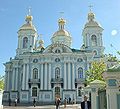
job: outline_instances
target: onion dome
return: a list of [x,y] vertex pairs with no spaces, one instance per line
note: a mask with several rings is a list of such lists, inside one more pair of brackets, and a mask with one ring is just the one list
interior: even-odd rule
[[85,29],[87,27],[98,27],[102,28],[100,24],[99,23],[95,21],[95,14],[93,12],[89,12],[88,15],[88,21],[85,25]]
[[39,40],[38,44],[39,42],[39,46],[36,48],[40,51],[43,51],[45,49],[44,46],[44,41],[43,40]]
[[39,46],[36,48],[41,51],[45,49],[44,46],[44,40],[40,39],[38,42]]
[[40,39],[42,40],[39,40],[39,44],[41,45],[44,44],[44,40]]
[[58,21],[59,30],[53,34],[53,37],[58,36],[70,36],[69,32],[64,29],[66,21],[62,18],[61,17]]
[[65,20],[62,18],[61,17],[58,21],[59,30],[54,33],[51,40],[52,40],[52,43],[59,43],[66,44],[64,45],[70,46],[72,41],[71,42],[71,37],[69,32],[66,30],[65,31],[65,26],[66,20]]
[[26,23],[21,26],[19,30],[32,30],[36,31],[36,29],[34,25],[32,24],[33,16],[29,15],[27,15],[25,19]]

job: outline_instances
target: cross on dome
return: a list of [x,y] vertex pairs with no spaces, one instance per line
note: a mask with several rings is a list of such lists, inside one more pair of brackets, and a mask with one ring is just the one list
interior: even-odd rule
[[28,14],[30,17],[31,13],[31,7],[29,7],[28,10]]
[[64,25],[65,27],[66,20],[63,19],[63,16],[64,12],[60,12],[61,16],[61,19],[60,17],[58,21],[59,29],[60,30],[64,30]]
[[26,22],[32,24],[32,22],[33,18],[31,14],[31,7],[29,7],[28,10],[28,15],[26,17]]
[[93,21],[95,17],[95,15],[92,11],[92,9],[93,5],[89,5],[89,8],[90,12],[88,14],[88,19],[89,21]]
[[90,6],[88,6],[91,13],[93,6],[94,5],[89,5]]

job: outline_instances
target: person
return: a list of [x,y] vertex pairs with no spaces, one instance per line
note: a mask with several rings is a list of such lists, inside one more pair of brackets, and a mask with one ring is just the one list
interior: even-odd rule
[[71,102],[71,98],[69,96],[69,105]]
[[15,98],[15,106],[17,106],[17,98]]
[[9,106],[11,106],[11,99],[9,99]]
[[86,96],[84,96],[84,100],[85,101],[81,102],[81,109],[91,109],[91,102],[86,100],[89,98]]
[[56,99],[55,105],[56,103],[56,109],[59,109],[60,102],[60,98]]
[[67,103],[67,99],[65,97],[64,102],[64,108],[66,108]]
[[34,97],[33,101],[33,105],[35,108],[36,105],[36,101]]
[[75,104],[75,99],[73,97],[72,104]]

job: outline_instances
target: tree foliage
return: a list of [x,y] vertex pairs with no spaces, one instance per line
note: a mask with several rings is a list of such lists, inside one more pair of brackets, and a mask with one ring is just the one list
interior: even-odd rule
[[4,87],[4,76],[0,76],[0,89],[2,89],[3,91]]
[[118,61],[117,57],[112,55],[113,54],[108,54],[107,56],[106,54],[107,61],[111,62],[115,62]]
[[95,61],[91,63],[91,67],[86,73],[87,78],[86,81],[88,85],[91,81],[98,80],[103,80],[103,78],[102,74],[105,70],[106,72],[106,65],[104,61]]

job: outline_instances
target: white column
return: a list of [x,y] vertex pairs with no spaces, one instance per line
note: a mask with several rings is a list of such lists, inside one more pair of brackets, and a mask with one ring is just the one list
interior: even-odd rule
[[5,85],[4,88],[5,86],[5,91],[7,91],[7,71],[5,71]]
[[7,73],[7,84],[6,82],[7,87],[7,91],[9,91],[9,70]]
[[68,89],[71,89],[71,74],[70,67],[70,63],[68,63]]
[[22,41],[22,37],[20,37],[19,41],[20,39],[20,43],[18,44],[20,44],[20,48],[22,48],[23,42]]
[[90,38],[89,40],[90,36],[91,35],[87,34],[87,38],[88,46],[90,46]]
[[15,90],[14,83],[15,85],[14,81],[15,83],[15,68],[13,69],[12,82],[12,90]]
[[64,89],[68,88],[66,86],[66,63],[64,63]]
[[45,63],[45,75],[44,79],[45,87],[44,86],[45,90],[47,90],[47,80],[48,82],[47,73],[47,63]]
[[75,89],[75,74],[74,76],[75,71],[74,67],[74,63],[72,63],[72,89]]
[[18,48],[20,48],[20,37],[18,37]]
[[102,32],[99,37],[100,37],[100,46],[103,46],[102,36]]
[[22,90],[25,90],[25,63],[23,66],[23,77],[22,86]]
[[15,85],[15,90],[18,90],[18,68],[15,68],[16,78],[15,76],[16,80]]
[[27,66],[26,71],[27,69],[26,74],[26,90],[28,90],[29,89],[28,84],[29,71],[29,65],[27,64],[26,68]]
[[88,33],[85,37],[85,40],[84,38],[86,46],[88,46],[88,39],[87,41]]
[[43,64],[41,64],[41,85],[40,89],[43,90]]
[[49,63],[49,76],[48,87],[49,91],[51,88],[51,63]]

